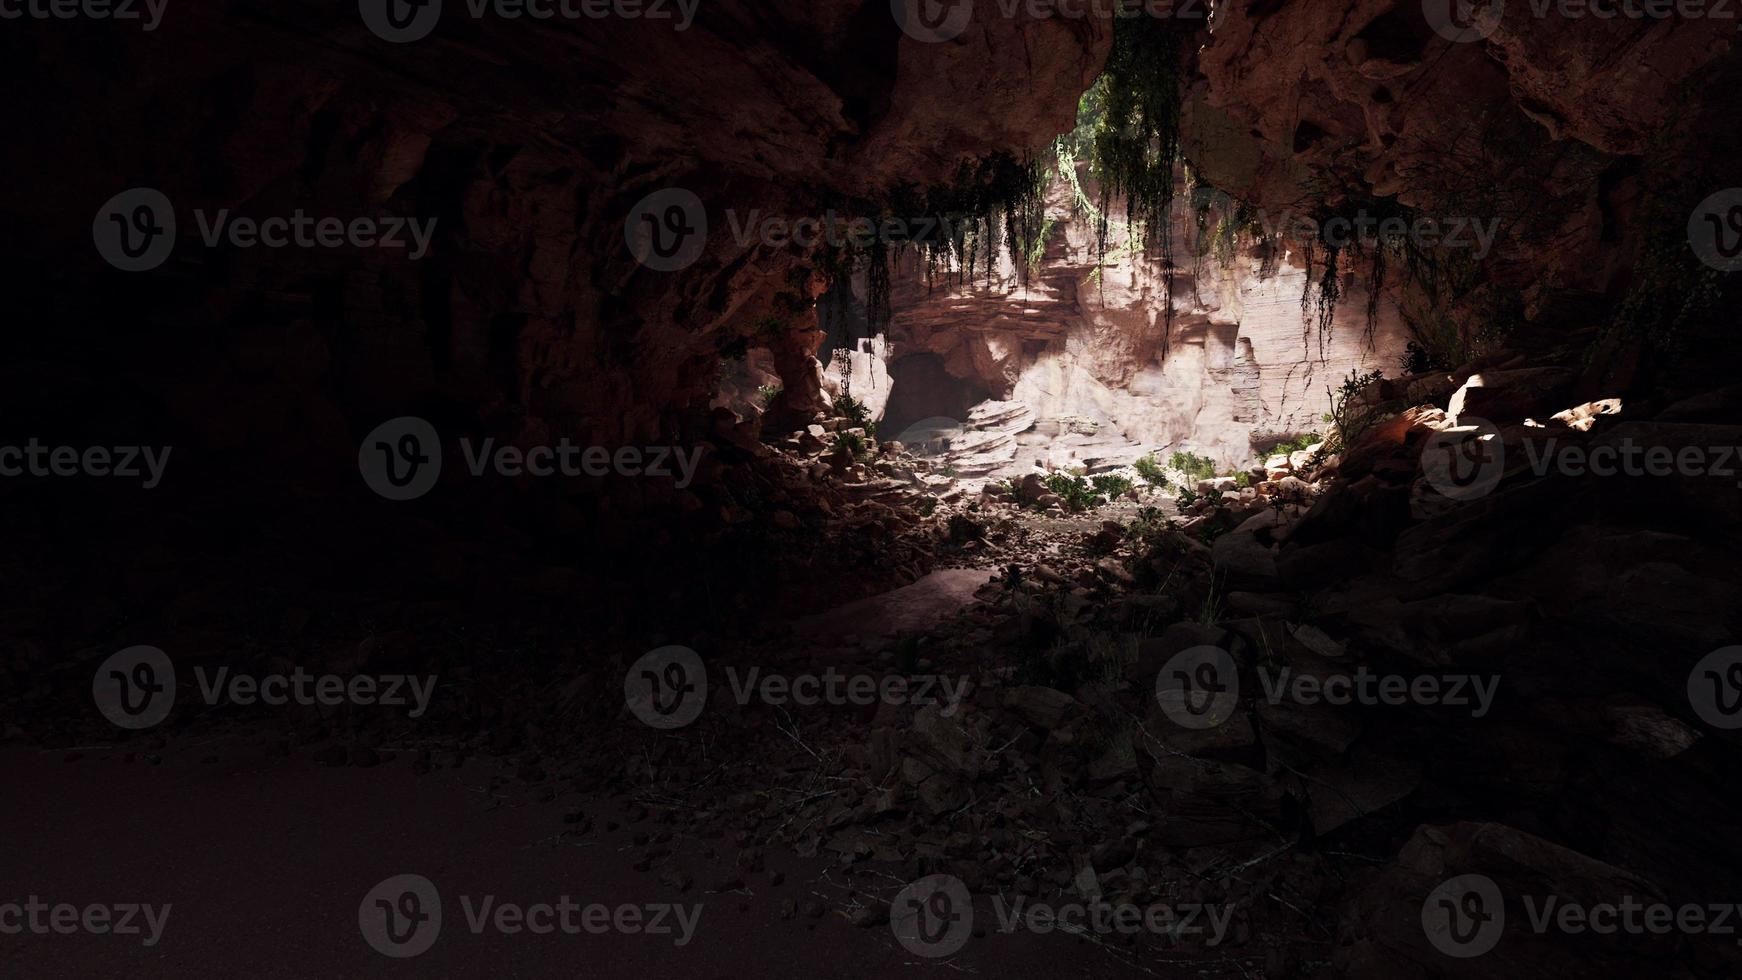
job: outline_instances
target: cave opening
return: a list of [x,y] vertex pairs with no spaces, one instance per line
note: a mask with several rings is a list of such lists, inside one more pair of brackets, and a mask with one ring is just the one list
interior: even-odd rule
[[15,327],[0,392],[0,759],[23,794],[0,814],[0,960],[19,976],[378,976],[415,966],[443,976],[891,976],[925,965],[984,975],[1232,978],[1742,975],[1742,952],[1718,926],[1741,892],[1742,568],[1742,384],[1742,130],[1732,96],[1742,76],[1732,24],[1662,4],[1610,19],[1578,6],[1414,2],[1011,4],[990,0],[361,3],[352,9],[24,4],[0,36],[15,121],[0,152],[3,271]]

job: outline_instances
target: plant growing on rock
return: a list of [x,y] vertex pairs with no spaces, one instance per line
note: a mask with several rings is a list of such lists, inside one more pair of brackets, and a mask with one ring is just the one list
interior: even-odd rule
[[1382,372],[1378,370],[1363,375],[1352,368],[1350,373],[1335,392],[1326,389],[1332,404],[1332,410],[1326,418],[1331,424],[1336,444],[1345,449],[1357,444],[1364,433],[1383,417],[1383,410],[1377,399],[1367,392],[1382,381]]
[[848,432],[842,432],[837,434],[833,447],[837,451],[844,452],[851,458],[855,460],[861,459],[869,452],[865,441],[855,434]]
[[870,408],[846,393],[842,393],[834,399],[831,408],[836,416],[848,420],[853,428],[863,428],[869,436],[876,436],[876,424],[871,418]]
[[1139,477],[1152,486],[1165,489],[1170,485],[1165,470],[1153,454],[1148,454],[1136,460],[1133,466]]
[[1189,478],[1195,480],[1211,479],[1217,474],[1214,460],[1186,451],[1175,451],[1169,459],[1169,468],[1179,471]]
[[1069,508],[1075,510],[1088,509],[1098,505],[1099,499],[1089,481],[1080,476],[1061,473],[1055,473],[1048,476],[1044,482],[1048,490],[1062,498]]
[[1114,500],[1124,495],[1134,488],[1134,482],[1127,477],[1117,474],[1102,474],[1091,478],[1089,483],[1109,500]]
[[1286,455],[1305,450],[1311,446],[1322,443],[1325,438],[1316,432],[1309,432],[1290,439],[1284,440],[1274,445],[1269,451],[1269,455]]

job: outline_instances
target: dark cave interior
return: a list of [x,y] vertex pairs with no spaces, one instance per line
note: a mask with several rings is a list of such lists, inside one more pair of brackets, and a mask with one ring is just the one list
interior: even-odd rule
[[0,818],[0,972],[8,976],[453,976],[888,977],[929,965],[1016,977],[1729,977],[1742,972],[1728,917],[1742,901],[1742,613],[1742,382],[1742,141],[1736,25],[1708,6],[1376,0],[1006,3],[995,0],[550,0],[104,3],[0,0],[0,74],[10,86],[0,244],[12,328],[0,386],[0,754],[20,792]]

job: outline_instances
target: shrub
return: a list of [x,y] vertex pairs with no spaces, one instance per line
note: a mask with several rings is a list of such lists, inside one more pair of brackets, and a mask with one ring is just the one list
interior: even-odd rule
[[1090,482],[1095,489],[1110,500],[1117,499],[1131,490],[1134,485],[1133,481],[1123,475],[1115,474],[1103,474],[1091,478]]
[[1194,480],[1201,480],[1213,478],[1217,467],[1211,459],[1186,451],[1176,451],[1170,457],[1169,468],[1180,471]]
[[867,446],[864,440],[857,436],[846,432],[840,432],[837,436],[833,445],[836,450],[845,450],[852,459],[861,459],[867,453]]
[[1331,392],[1332,410],[1329,416],[1337,445],[1345,449],[1358,444],[1361,436],[1383,416],[1382,408],[1368,403],[1363,395],[1369,387],[1378,383],[1382,378],[1382,372],[1377,370],[1365,375],[1352,370],[1336,392]]
[[1049,491],[1059,496],[1073,509],[1086,509],[1094,506],[1096,502],[1096,493],[1089,481],[1080,476],[1061,473],[1055,473],[1048,476],[1044,482]]
[[1165,489],[1169,484],[1163,468],[1153,454],[1149,454],[1135,461],[1134,468],[1141,479],[1153,486]]
[[768,411],[783,392],[782,386],[776,385],[763,385],[758,388],[761,406],[764,411]]
[[876,423],[872,420],[869,408],[848,394],[841,394],[835,398],[831,406],[835,415],[850,421],[850,427],[862,428],[871,436],[876,436]]
[[1280,442],[1270,449],[1270,454],[1288,454],[1306,449],[1310,446],[1322,442],[1324,438],[1318,433],[1305,433],[1293,439]]

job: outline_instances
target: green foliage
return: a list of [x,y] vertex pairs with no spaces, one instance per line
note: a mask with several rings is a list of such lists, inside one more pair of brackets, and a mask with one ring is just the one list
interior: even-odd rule
[[1054,472],[1045,478],[1044,483],[1048,490],[1062,498],[1071,509],[1087,509],[1094,506],[1097,501],[1096,493],[1089,481],[1080,476]]
[[1213,460],[1187,451],[1176,451],[1169,457],[1169,468],[1180,471],[1194,480],[1212,479],[1216,474],[1216,468]]
[[1368,389],[1382,381],[1382,371],[1376,370],[1364,375],[1352,368],[1350,373],[1335,392],[1328,391],[1333,409],[1327,419],[1331,424],[1336,445],[1344,449],[1357,445],[1363,434],[1383,416],[1383,407],[1367,395]]
[[1294,452],[1303,451],[1310,446],[1323,442],[1323,437],[1318,433],[1304,433],[1293,439],[1280,442],[1271,448],[1270,454],[1290,454]]
[[1113,46],[1104,69],[1102,86],[1098,96],[1100,114],[1091,139],[1092,166],[1101,183],[1100,222],[1097,231],[1098,247],[1105,254],[1106,211],[1112,198],[1124,199],[1127,224],[1141,229],[1145,247],[1167,246],[1166,217],[1174,195],[1174,165],[1178,155],[1182,98],[1181,77],[1182,46],[1187,36],[1175,18],[1128,17],[1115,19]]
[[1195,505],[1199,499],[1199,495],[1191,487],[1181,486],[1176,497],[1176,504],[1180,510],[1184,511],[1189,509]]
[[1402,368],[1407,373],[1418,374],[1436,370],[1452,370],[1503,346],[1507,337],[1524,318],[1522,298],[1516,290],[1503,290],[1488,286],[1465,288],[1457,300],[1464,311],[1461,317],[1453,317],[1449,303],[1430,298],[1451,290],[1422,290],[1413,281],[1404,294],[1404,315],[1412,336],[1406,347]]
[[1236,483],[1236,486],[1243,489],[1251,486],[1251,476],[1249,472],[1245,471],[1241,471],[1236,473],[1234,478]]
[[761,385],[758,390],[761,406],[765,411],[769,410],[783,392],[783,387],[779,385]]
[[843,450],[852,458],[856,460],[864,458],[868,451],[867,443],[856,435],[846,432],[839,432],[832,446],[836,450]]
[[[836,286],[862,270],[866,276],[866,315],[873,325],[888,322],[892,263],[910,248],[918,251],[928,284],[934,284],[941,268],[945,283],[969,281],[979,272],[991,279],[1001,242],[1024,282],[1050,231],[1044,220],[1045,189],[1051,177],[1042,162],[1002,152],[973,161],[962,161],[952,181],[924,188],[910,183],[897,184],[872,200],[819,200],[818,207],[841,216],[812,260],[816,272],[828,283],[830,295],[837,294]],[[907,229],[909,237],[892,239],[882,231],[890,227]]]
[[867,406],[843,392],[833,400],[831,407],[835,416],[849,420],[850,427],[863,428],[870,435],[874,437],[876,433],[876,424],[871,418],[871,412]]
[[1055,225],[1055,220],[1051,218],[1045,218],[1035,239],[1026,246],[1022,264],[1030,275],[1034,274],[1038,269],[1044,257],[1046,243]]
[[1153,454],[1147,454],[1136,461],[1133,466],[1140,478],[1152,486],[1165,489],[1170,485],[1162,466]]
[[1092,477],[1089,482],[1097,491],[1111,500],[1117,499],[1131,490],[1134,485],[1130,479],[1118,474],[1104,474]]

